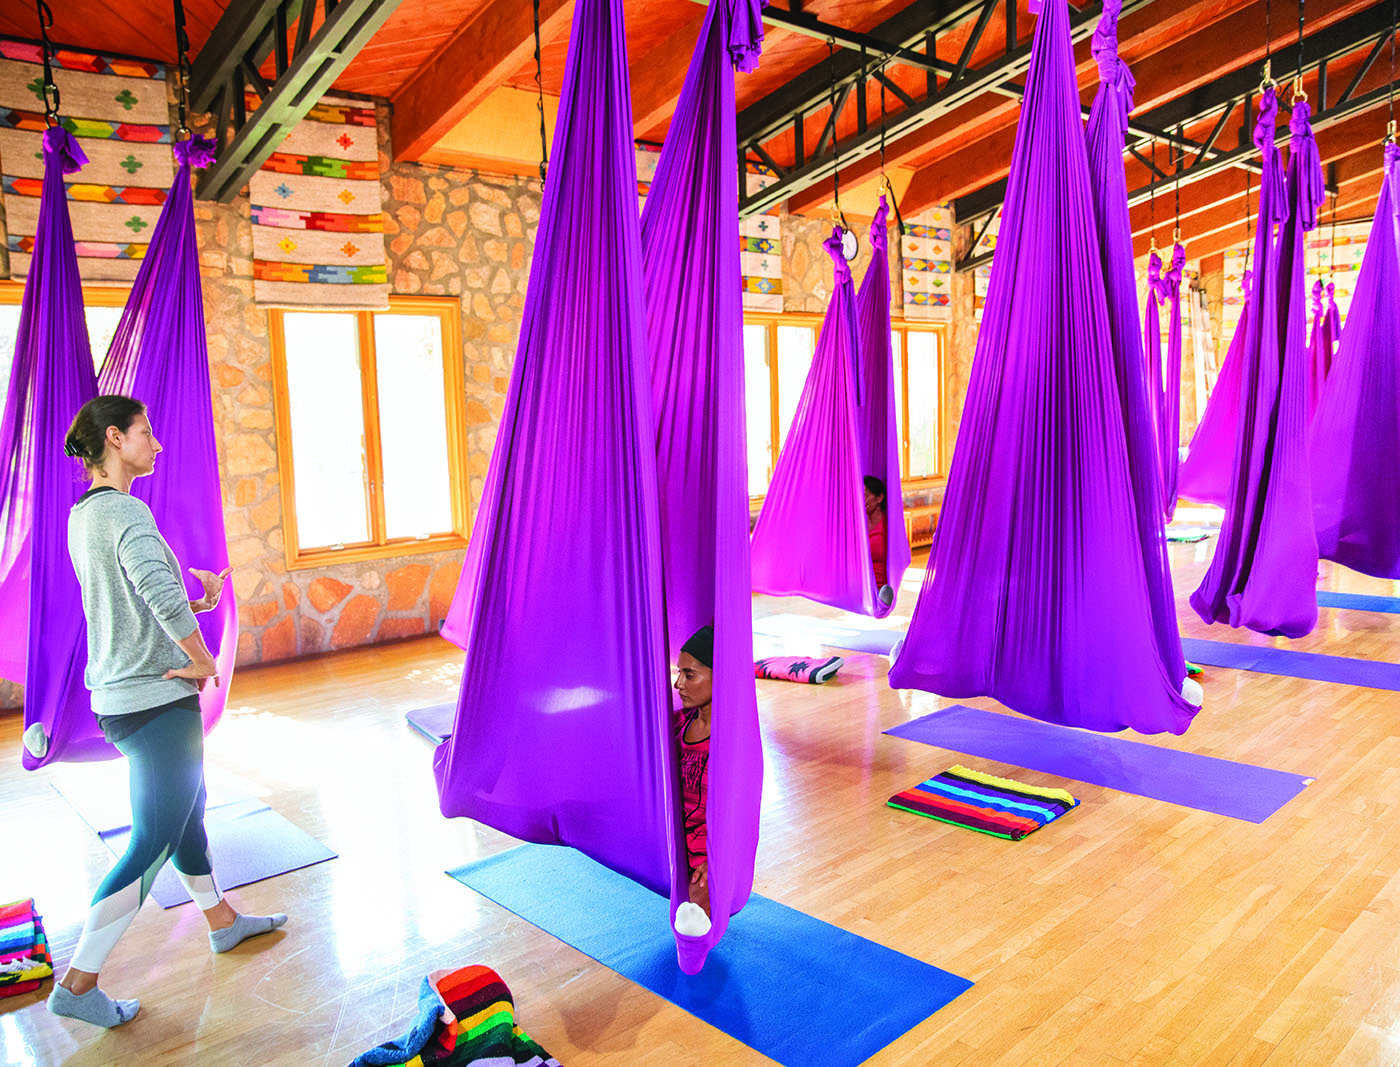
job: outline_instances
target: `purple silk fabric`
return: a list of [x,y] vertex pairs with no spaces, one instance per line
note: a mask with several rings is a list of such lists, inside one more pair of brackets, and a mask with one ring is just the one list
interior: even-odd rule
[[1385,145],[1385,176],[1348,320],[1311,432],[1314,518],[1321,556],[1376,577],[1400,579],[1400,345],[1400,250],[1395,237],[1400,211],[1400,145]]
[[4,543],[0,561],[0,628],[4,676],[24,682],[24,728],[40,723],[50,742],[43,760],[23,750],[23,765],[30,770],[57,759],[99,759],[115,753],[103,742],[91,743],[95,725],[83,679],[86,656],[86,632],[79,585],[66,549],[68,510],[86,488],[80,463],[64,455],[64,437],[76,411],[96,394],[96,380],[84,316],[77,260],[63,175],[77,171],[87,161],[75,140],[59,126],[43,134],[45,168],[32,263],[26,280],[3,424],[0,428],[0,500],[4,521]]
[[1184,247],[1174,244],[1170,268],[1160,279],[1159,294],[1166,305],[1170,316],[1165,359],[1160,356],[1160,332],[1158,336],[1158,358],[1162,365],[1157,384],[1157,428],[1163,496],[1163,515],[1169,523],[1174,515],[1178,496],[1180,425],[1180,390],[1182,367],[1181,290],[1185,261]]
[[1230,494],[1215,554],[1190,603],[1202,619],[1290,637],[1304,636],[1314,628],[1318,614],[1315,593],[1318,546],[1311,522],[1312,506],[1307,448],[1306,310],[1304,232],[1313,228],[1325,191],[1306,101],[1296,103],[1290,127],[1293,135],[1286,184],[1273,138],[1277,100],[1272,88],[1263,94],[1254,134],[1264,165],[1255,248],[1255,303],[1242,353],[1239,419]]
[[904,517],[895,395],[891,321],[891,295],[888,250],[888,225],[889,207],[883,194],[869,232],[872,257],[856,297],[858,391],[856,399],[856,430],[863,474],[879,477],[886,486],[885,522],[887,583],[896,596],[912,557]]
[[[747,573],[739,267],[732,237],[737,221],[732,72],[728,70],[732,0],[707,19],[648,201],[648,249],[641,248],[622,0],[579,0],[575,7],[559,117],[510,388],[463,574],[442,633],[467,651],[452,735],[436,751],[434,767],[443,814],[475,818],[523,840],[569,845],[673,901],[671,914],[688,893],[678,808],[678,768],[667,687],[668,653],[704,621],[716,624],[715,702],[709,804],[714,926],[709,937],[678,939],[683,968],[694,971],[750,892],[762,770],[755,708]],[[662,349],[649,364],[648,337]]]
[[863,498],[863,459],[857,427],[858,354],[860,350],[853,283],[849,266],[841,254],[841,231],[837,228],[824,244],[834,268],[833,295],[824,318],[811,365],[752,538],[753,590],[773,595],[801,595],[821,603],[879,618],[890,610],[877,598]]
[[1332,355],[1330,338],[1326,338],[1327,326],[1327,314],[1323,301],[1324,284],[1317,278],[1312,285],[1309,313],[1311,325],[1308,342],[1308,409],[1309,419],[1315,416],[1317,406],[1321,397]]
[[522,840],[576,846],[606,866],[668,897],[681,866],[676,762],[670,728],[654,429],[648,380],[640,239],[622,0],[580,0],[575,7],[558,122],[508,395],[459,587],[442,633],[466,650],[453,734],[436,750],[434,768],[443,815],[472,817]]
[[[690,634],[707,622],[715,625],[707,822],[708,873],[712,928],[702,939],[677,936],[684,970],[694,973],[752,892],[763,770],[753,670],[740,259],[734,236],[739,228],[735,88],[730,12],[734,0],[724,0],[708,9],[640,221],[658,473],[667,632],[671,663]],[[687,897],[684,878],[673,883],[671,914]],[[752,0],[742,0],[737,14],[757,13]]]
[[1244,307],[1212,390],[1209,395],[1205,411],[1178,470],[1178,495],[1192,500],[1225,508],[1229,496],[1236,433],[1239,421],[1241,372],[1244,362],[1243,351],[1254,301],[1251,271],[1246,270],[1243,284]]
[[[199,258],[191,188],[191,165],[206,166],[212,159],[213,141],[196,137],[173,146],[179,168],[98,378],[100,391],[130,395],[146,403],[155,433],[163,448],[153,475],[133,482],[132,494],[149,504],[157,524],[181,564],[218,573],[229,565],[215,437]],[[207,684],[199,696],[206,734],[216,724],[224,709],[237,651],[237,601],[230,588],[214,610],[197,615],[201,631],[220,668],[220,685]],[[192,599],[203,595],[202,585],[187,572],[183,577]]]
[[[926,689],[947,696],[987,695],[1038,719],[1097,730],[1185,731],[1197,709],[1180,696],[1183,671],[1164,665],[1154,622],[1133,473],[1156,470],[1141,359],[1136,373],[1142,406],[1136,424],[1148,428],[1141,468],[1131,468],[1110,317],[1065,0],[1046,0],[1036,31],[990,287],[959,438],[929,568],[905,643],[889,673],[893,687]],[[1158,498],[1154,491],[1141,502],[1161,532]],[[1046,270],[1046,250],[1055,250],[1056,269]],[[1140,344],[1140,329],[1133,323],[1126,333]],[[1137,301],[1129,280],[1128,307]]]

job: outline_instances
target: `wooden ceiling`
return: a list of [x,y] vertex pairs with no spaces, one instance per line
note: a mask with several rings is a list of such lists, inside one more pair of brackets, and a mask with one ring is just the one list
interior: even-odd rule
[[[508,137],[491,134],[521,120],[521,97],[508,91],[536,88],[530,0],[403,0],[335,84],[341,90],[388,98],[392,102],[394,149],[398,158],[445,162],[490,159],[503,168],[532,172],[537,162],[537,132]],[[1297,35],[1296,4],[1281,0],[1154,0],[1121,20],[1121,52],[1137,76],[1136,115],[1202,90],[1230,72],[1262,63],[1270,3],[1273,52],[1285,68]],[[890,143],[887,162],[907,213],[987,187],[1005,177],[1020,106],[1013,97],[986,94]],[[626,0],[636,137],[657,142],[664,136],[704,11],[695,0]],[[174,59],[174,31],[170,0],[52,0],[54,42],[169,61]],[[1358,219],[1373,210],[1380,183],[1384,104],[1318,133],[1322,158],[1338,191],[1338,216]],[[1245,171],[1229,169],[1181,188],[1182,229],[1193,257],[1213,255],[1244,238]],[[770,25],[760,68],[737,79],[739,111],[783,90],[793,79],[827,59],[827,45],[820,39]],[[846,29],[867,33],[914,0],[804,0],[800,11]],[[541,0],[543,91],[557,97],[563,75],[572,0]],[[1389,0],[1317,0],[1307,5],[1306,34],[1322,34],[1356,12],[1389,6]],[[1140,252],[1154,234],[1162,244],[1170,235],[1174,203],[1161,196],[1132,210]],[[197,52],[208,39],[229,0],[183,0],[193,49]],[[0,10],[0,33],[36,38],[37,18],[27,0],[9,0]],[[975,12],[937,38],[937,57],[956,63],[977,18]],[[831,181],[827,180],[790,198],[789,209],[817,215],[830,211]],[[842,167],[843,191],[870,190],[880,167],[876,156]],[[1098,73],[1086,39],[1076,48],[1085,103],[1092,99]],[[926,74],[910,66],[890,66],[891,77],[911,96],[923,95]],[[1331,85],[1344,85],[1363,67],[1365,48],[1329,67]],[[789,129],[763,144],[778,163],[791,164],[797,146]],[[970,57],[973,69],[1000,54],[1005,32],[998,27]],[[1389,58],[1383,55],[1359,81],[1357,92],[1368,92],[1390,79]],[[828,111],[821,107],[810,112],[803,151],[812,153]],[[1204,142],[1219,115],[1185,125],[1185,136]],[[1016,26],[1018,41],[1029,41],[1035,25],[1022,0]],[[1128,188],[1146,185],[1150,173],[1144,164],[1128,160]],[[846,107],[837,128],[842,138],[855,132],[855,107]],[[1220,143],[1234,144],[1244,117],[1232,115]],[[880,93],[867,98],[867,119],[879,123]],[[900,103],[890,94],[883,104],[894,115]],[[796,0],[771,0],[776,8],[798,6]],[[483,148],[483,135],[500,142]]]

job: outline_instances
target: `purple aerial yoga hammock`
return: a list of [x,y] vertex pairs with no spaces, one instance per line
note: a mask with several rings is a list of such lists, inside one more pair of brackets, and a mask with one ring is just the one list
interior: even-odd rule
[[[12,381],[10,403],[19,403],[32,390],[35,412],[48,411],[55,422],[35,426],[36,457],[46,455],[39,443],[55,432],[60,458],[64,433],[81,403],[99,390],[133,395],[148,404],[165,449],[156,474],[133,483],[132,493],[146,501],[180,561],[218,572],[228,563],[214,438],[199,263],[190,186],[190,166],[212,163],[212,141],[194,139],[174,146],[179,168],[98,379],[93,379],[79,289],[66,210],[49,216],[67,239],[46,244],[46,256],[75,280],[56,279],[51,266],[33,266],[26,289],[24,316],[31,315],[30,289],[40,316],[75,317],[78,342],[45,350],[71,353],[71,359],[36,361],[40,370],[71,370],[71,382],[40,378]],[[46,492],[42,466],[35,473],[33,523],[47,531],[39,541],[45,578],[34,586],[44,590],[42,617],[26,615],[26,595],[2,598],[6,637],[43,633],[37,659],[39,677],[26,670],[25,728],[40,724],[49,743],[43,759],[24,751],[24,765],[31,769],[50,762],[117,758],[119,752],[102,738],[81,678],[87,657],[80,595],[66,549],[67,511],[84,487],[71,461],[62,459],[59,492]],[[206,685],[200,696],[206,732],[217,722],[223,708],[236,654],[237,601],[231,595],[198,619],[209,647],[215,650],[223,686]],[[9,414],[1,447],[13,456]],[[6,547],[8,555],[13,525],[7,529]],[[7,573],[3,593],[12,591]],[[16,355],[27,352],[22,340]]]
[[4,542],[0,554],[0,674],[24,682],[24,719],[26,731],[39,723],[49,746],[42,759],[23,749],[23,765],[30,770],[57,758],[73,760],[106,758],[114,749],[90,735],[96,730],[84,683],[86,633],[78,582],[66,550],[68,511],[85,489],[80,464],[64,454],[64,436],[77,410],[96,394],[96,380],[84,316],[79,274],[63,175],[77,171],[88,161],[78,143],[63,127],[50,127],[43,136],[45,168],[32,263],[24,289],[14,360],[0,433],[0,507],[3,511]]
[[[1173,246],[1171,266],[1164,275],[1160,258],[1154,251],[1149,258],[1149,288],[1146,312],[1146,340],[1150,388],[1155,401],[1154,421],[1158,443],[1161,478],[1163,514],[1167,522],[1171,521],[1177,504],[1180,430],[1180,385],[1182,364],[1181,285],[1185,262],[1184,248],[1178,243]],[[1163,303],[1167,304],[1169,320],[1166,358],[1162,356],[1160,308]]]
[[[677,937],[682,969],[695,972],[751,890],[762,772],[755,707],[747,576],[739,267],[731,52],[750,63],[755,52],[729,30],[751,14],[752,0],[726,0],[708,15],[648,200],[645,260],[636,208],[635,168],[621,0],[581,0],[576,4],[551,171],[545,194],[510,389],[462,577],[442,633],[467,650],[453,733],[436,752],[434,766],[443,814],[470,816],[524,840],[570,845],[671,900],[671,915],[688,894],[679,820],[677,766],[667,689],[668,651],[713,617],[716,627],[709,811],[711,932],[702,938]],[[647,338],[659,347],[648,373]]]
[[1321,556],[1376,577],[1400,579],[1400,347],[1400,251],[1395,233],[1400,213],[1400,144],[1385,144],[1385,175],[1348,319],[1311,431],[1314,518]]
[[[1165,663],[1153,610],[1139,515],[1149,514],[1161,534],[1158,492],[1136,498],[1134,471],[1155,485],[1156,460],[1147,415],[1144,365],[1139,355],[1135,378],[1120,382],[1115,367],[1115,329],[1109,313],[1065,0],[1047,0],[1037,26],[991,282],[961,429],[929,570],[906,639],[889,673],[892,686],[924,688],[947,696],[987,695],[1038,719],[1104,731],[1184,732],[1197,709],[1179,695],[1184,671]],[[1140,452],[1130,457],[1121,389],[1135,379],[1139,408],[1133,418]],[[1045,268],[1046,249],[1055,249],[1061,261],[1054,270]],[[1135,314],[1127,336],[1141,340]],[[1136,294],[1128,284],[1128,307],[1136,308]]]
[[1325,190],[1306,100],[1295,103],[1290,127],[1293,136],[1286,184],[1273,138],[1278,102],[1272,87],[1262,95],[1253,137],[1263,156],[1259,219],[1256,239],[1254,304],[1242,352],[1240,408],[1230,493],[1216,551],[1200,587],[1191,595],[1191,604],[1203,620],[1290,637],[1304,636],[1316,625],[1317,538],[1307,518],[1312,512],[1307,450],[1306,310],[1304,232],[1314,228]]
[[1114,365],[1122,413],[1135,517],[1158,655],[1169,677],[1182,681],[1187,675],[1181,647],[1162,513],[1162,499],[1174,504],[1174,494],[1164,495],[1157,434],[1154,430],[1153,403],[1161,398],[1152,381],[1161,381],[1160,366],[1153,380],[1143,357],[1141,325],[1136,305],[1136,280],[1123,156],[1135,81],[1128,66],[1118,57],[1117,24],[1122,0],[1107,0],[1091,42],[1100,73],[1100,84],[1084,131],[1098,233]]
[[[801,595],[818,602],[875,617],[887,616],[894,604],[882,602],[874,575],[864,501],[863,477],[872,474],[886,480],[887,583],[896,591],[909,557],[903,518],[894,423],[892,355],[888,322],[889,291],[886,259],[877,246],[864,284],[866,333],[858,325],[856,296],[849,266],[842,254],[840,228],[823,243],[835,269],[833,295],[824,318],[811,365],[752,538],[753,590],[774,595]],[[880,328],[880,282],[870,274],[884,272],[884,344],[874,335]],[[872,243],[884,236],[885,213],[872,224]]]
[[1181,461],[1178,474],[1178,495],[1195,501],[1224,507],[1229,497],[1235,441],[1239,419],[1241,369],[1244,363],[1243,350],[1255,297],[1253,290],[1253,272],[1246,269],[1242,284],[1244,305],[1215,384],[1208,397],[1206,409],[1190,443],[1185,459]]
[[896,596],[912,557],[904,518],[895,397],[891,321],[891,299],[888,242],[889,205],[883,194],[869,232],[872,255],[856,298],[858,391],[856,401],[857,434],[863,473],[879,478],[886,486],[885,520],[886,534],[886,581]]
[[[640,219],[660,502],[661,536],[670,663],[690,634],[708,622],[715,624],[708,811],[708,886],[713,920],[710,933],[683,946],[682,967],[696,970],[749,897],[752,887],[763,773],[753,669],[742,332],[742,271],[734,235],[739,229],[734,64],[744,71],[756,65],[763,27],[754,0],[724,0],[710,6]],[[683,881],[672,888],[672,911],[687,898]]]
[[[219,573],[229,565],[213,416],[199,256],[191,188],[191,167],[205,168],[214,162],[214,141],[195,137],[174,144],[177,172],[98,378],[99,391],[133,396],[146,404],[164,450],[153,475],[134,481],[131,493],[148,504],[165,539],[182,565]],[[206,684],[199,695],[206,734],[222,716],[236,657],[238,638],[237,601],[230,591],[213,610],[196,616],[207,646],[215,653],[221,685]],[[201,584],[188,575],[182,577],[197,598],[204,593]]]

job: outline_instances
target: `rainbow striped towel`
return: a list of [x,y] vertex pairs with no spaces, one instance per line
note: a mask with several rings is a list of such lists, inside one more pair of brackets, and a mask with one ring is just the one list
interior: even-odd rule
[[33,899],[27,899],[0,906],[0,998],[15,996],[37,990],[44,979],[52,975],[51,957],[40,917],[34,908]]
[[1065,790],[1027,785],[955,765],[950,769],[890,798],[889,806],[983,833],[1012,840],[1019,840],[1077,806],[1080,802]]

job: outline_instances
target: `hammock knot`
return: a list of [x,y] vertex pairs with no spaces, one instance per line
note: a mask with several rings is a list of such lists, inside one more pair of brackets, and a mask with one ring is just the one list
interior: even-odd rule
[[1253,132],[1253,143],[1268,157],[1273,155],[1276,123],[1279,106],[1275,89],[1271,87],[1264,91],[1260,98],[1257,117]]
[[61,126],[47,128],[43,136],[43,150],[45,154],[55,157],[59,162],[62,174],[70,174],[78,171],[88,162],[88,158],[81,147],[71,133]]
[[879,199],[879,206],[871,224],[869,235],[873,253],[878,255],[888,252],[888,226],[889,206],[886,197],[882,194]]
[[851,276],[850,267],[843,254],[843,230],[838,226],[833,228],[831,236],[823,242],[823,246],[832,259],[835,271],[835,280],[838,287],[842,281]]
[[1323,306],[1323,283],[1320,278],[1314,281],[1311,292],[1311,312],[1315,319],[1322,314]]
[[1299,169],[1296,176],[1299,183],[1299,210],[1304,231],[1310,231],[1317,227],[1318,213],[1326,198],[1326,189],[1316,142],[1310,123],[1311,109],[1308,101],[1301,99],[1294,104],[1289,125],[1291,136],[1290,142],[1291,164]]
[[1384,145],[1383,167],[1386,177],[1393,179],[1400,168],[1400,143],[1391,142]]
[[1121,0],[1107,0],[1092,38],[1092,53],[1098,65],[1101,83],[1119,91],[1125,99],[1124,127],[1126,131],[1126,111],[1132,110],[1135,79],[1128,65],[1122,61],[1118,53],[1118,18],[1122,5]]
[[183,141],[176,142],[174,146],[174,154],[177,164],[202,169],[212,165],[216,158],[216,144],[215,139],[195,136]]
[[1184,247],[1177,242],[1173,247],[1169,269],[1163,277],[1164,296],[1174,299],[1179,297],[1181,284],[1184,272],[1186,260]]
[[768,0],[726,0],[727,37],[726,45],[733,68],[740,72],[749,72],[757,69],[762,50],[764,31],[761,10],[768,5]]
[[1149,290],[1156,298],[1161,292],[1163,262],[1155,250],[1149,254],[1148,265],[1148,282]]

